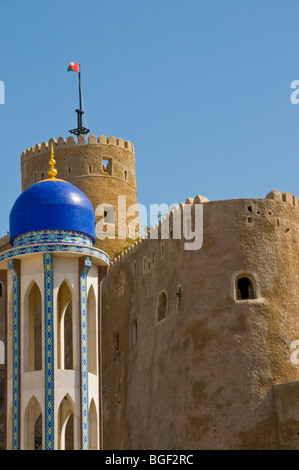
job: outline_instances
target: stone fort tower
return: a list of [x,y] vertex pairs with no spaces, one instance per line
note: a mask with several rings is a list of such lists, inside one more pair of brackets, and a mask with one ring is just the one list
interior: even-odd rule
[[[133,144],[120,138],[100,136],[89,135],[86,142],[85,135],[79,135],[77,143],[73,136],[69,136],[66,141],[62,136],[58,140],[50,139],[54,144],[55,158],[57,163],[58,177],[73,184],[85,193],[92,203],[95,210],[96,223],[105,216],[107,224],[115,223],[115,238],[99,240],[99,228],[96,226],[96,247],[101,246],[101,250],[105,251],[111,258],[124,247],[128,245],[126,238],[134,238],[135,233],[118,234],[118,196],[125,196],[127,207],[133,204],[137,204],[137,193],[135,169],[135,154]],[[48,161],[48,143],[44,142],[22,152],[21,159],[22,187],[23,191],[33,184],[46,178]],[[111,212],[111,207],[115,207],[115,213]],[[97,207],[102,204],[102,211]]]

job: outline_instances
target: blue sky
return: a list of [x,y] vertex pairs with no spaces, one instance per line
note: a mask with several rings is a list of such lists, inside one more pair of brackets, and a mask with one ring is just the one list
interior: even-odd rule
[[77,74],[65,72],[70,61],[82,63],[82,85],[87,127],[97,136],[102,134],[132,141],[135,147],[138,200],[147,207],[152,203],[178,203],[199,194],[213,200],[244,198],[264,198],[269,191],[276,189],[299,195],[298,178],[299,106],[291,103],[291,82],[299,79],[299,0],[84,0],[19,1],[0,0],[0,79],[5,85],[5,104],[0,104],[0,156],[1,160],[0,185],[1,198],[0,237],[6,234],[10,209],[21,191],[20,156],[22,150],[52,138],[68,137],[68,130],[76,126],[75,109],[78,105],[78,89]]

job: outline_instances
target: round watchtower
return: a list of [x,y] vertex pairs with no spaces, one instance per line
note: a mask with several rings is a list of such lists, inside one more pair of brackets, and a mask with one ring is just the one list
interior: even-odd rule
[[[58,172],[57,177],[69,182],[79,188],[91,200],[96,216],[96,241],[95,246],[104,251],[112,258],[124,247],[128,245],[128,238],[134,238],[135,234],[124,230],[119,230],[118,220],[125,220],[118,217],[119,195],[123,204],[126,203],[126,210],[133,204],[137,204],[137,193],[135,169],[135,156],[133,144],[120,138],[100,136],[90,135],[86,141],[85,135],[79,135],[77,143],[73,136],[69,136],[66,140],[62,137],[44,142],[22,152],[21,159],[22,187],[23,191],[33,184],[47,177],[47,172],[49,156],[49,145],[52,140],[54,146],[56,165]],[[126,225],[139,214],[126,218]]]

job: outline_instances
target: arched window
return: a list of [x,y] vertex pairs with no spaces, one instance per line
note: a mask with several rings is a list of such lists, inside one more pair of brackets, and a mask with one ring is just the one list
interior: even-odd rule
[[25,304],[24,341],[24,372],[42,370],[42,323],[41,300],[41,294],[37,285],[34,281],[29,292],[26,296]]
[[25,450],[42,450],[42,413],[40,405],[36,398],[33,396],[30,400],[26,408],[25,413],[25,430],[24,440]]
[[89,450],[98,450],[98,426],[97,413],[95,404],[94,399],[92,399],[90,404],[89,413]]
[[256,298],[255,290],[255,286],[254,279],[250,276],[244,274],[239,276],[238,276],[236,280],[236,299],[239,300],[253,299]]
[[88,336],[88,372],[95,374],[97,373],[97,340],[96,317],[96,300],[94,290],[92,285],[89,290],[87,301],[87,314]]
[[8,450],[12,450],[12,443],[13,425],[13,410],[12,403],[9,407],[7,423],[7,429],[6,442],[7,440],[6,449]]
[[59,450],[74,450],[77,448],[75,440],[76,430],[76,419],[75,406],[72,400],[68,394],[65,395],[60,404],[58,414],[59,438]]
[[165,318],[167,313],[167,296],[164,290],[159,295],[158,299],[157,314],[157,322],[159,322]]
[[58,368],[63,369],[74,369],[73,334],[73,310],[72,293],[66,281],[64,281],[61,285],[59,289],[57,300],[58,328]]

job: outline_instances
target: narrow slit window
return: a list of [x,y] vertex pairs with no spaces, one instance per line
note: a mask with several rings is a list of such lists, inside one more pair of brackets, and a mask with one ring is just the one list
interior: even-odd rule
[[137,278],[137,265],[136,261],[134,261],[133,266],[133,277],[135,281]]
[[68,174],[70,175],[71,173],[71,166],[68,166],[67,169]]
[[114,336],[113,341],[114,339],[114,358],[116,359],[120,354],[120,337],[119,333],[115,333]]
[[124,178],[126,182],[127,180],[127,172],[125,169],[124,174]]
[[159,322],[163,320],[166,316],[167,312],[167,297],[165,292],[163,290],[159,295],[158,299],[157,316],[157,322]]
[[134,320],[132,323],[132,347],[136,346],[137,344],[137,320]]
[[182,295],[181,290],[181,286],[179,286],[177,287],[176,296],[176,311],[179,312],[181,304],[181,297]]

